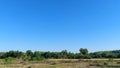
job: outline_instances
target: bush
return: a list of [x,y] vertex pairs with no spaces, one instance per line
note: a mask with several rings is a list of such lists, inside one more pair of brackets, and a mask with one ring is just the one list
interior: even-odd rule
[[42,57],[36,56],[38,57],[32,57],[31,61],[32,60],[33,61],[40,61],[45,59]]
[[14,63],[12,62],[16,59],[15,58],[9,57],[7,58],[5,58],[4,61],[5,64],[9,64]]

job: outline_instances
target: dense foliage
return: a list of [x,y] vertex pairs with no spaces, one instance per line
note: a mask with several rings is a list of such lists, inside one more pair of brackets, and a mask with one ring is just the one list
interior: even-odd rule
[[37,51],[33,52],[30,50],[25,51],[27,52],[16,51],[2,52],[0,52],[0,57],[1,59],[5,59],[10,57],[18,59],[21,59],[25,61],[27,60],[32,61],[36,60],[35,61],[37,60],[38,61],[45,59],[83,59],[98,58],[120,58],[120,50],[110,51],[103,51],[99,52],[89,53],[87,49],[82,48],[79,50],[81,52],[77,53],[73,53],[69,52],[66,50],[64,50],[60,52],[51,52],[47,51],[49,52],[45,52]]
[[120,58],[120,50],[114,50],[112,51],[101,51],[88,54],[93,58]]

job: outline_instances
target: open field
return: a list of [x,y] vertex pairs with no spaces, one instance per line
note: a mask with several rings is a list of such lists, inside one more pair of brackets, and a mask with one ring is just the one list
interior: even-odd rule
[[95,66],[100,66],[102,68],[105,66],[114,67],[112,66],[119,67],[120,65],[120,59],[112,59],[114,60],[106,59],[48,59],[41,61],[26,61],[24,62],[20,60],[15,60],[8,63],[7,63],[3,60],[1,58],[0,63],[0,68],[95,68]]
[[76,60],[72,59],[71,60],[69,59],[47,59],[49,60],[37,61],[25,61],[27,62],[18,61],[14,60],[16,61],[12,61],[12,63],[7,63],[9,64],[4,63],[3,59],[2,61],[1,59],[0,68],[79,68],[87,66],[87,63],[81,63],[77,61],[79,60],[75,59]]

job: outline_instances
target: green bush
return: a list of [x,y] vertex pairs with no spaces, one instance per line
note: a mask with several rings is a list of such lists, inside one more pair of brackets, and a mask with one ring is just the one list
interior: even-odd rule
[[4,61],[5,64],[10,64],[14,62],[15,60],[15,58],[9,57],[7,58],[5,58]]
[[36,56],[38,57],[32,57],[31,61],[32,60],[33,61],[40,61],[45,59],[42,57]]

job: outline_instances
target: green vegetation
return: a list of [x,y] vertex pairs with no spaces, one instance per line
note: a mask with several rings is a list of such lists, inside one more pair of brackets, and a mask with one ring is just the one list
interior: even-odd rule
[[47,51],[49,52],[45,52],[37,51],[33,52],[30,50],[25,51],[27,52],[16,51],[2,52],[0,52],[0,59],[5,59],[11,57],[11,58],[20,59],[26,61],[39,61],[45,59],[84,59],[99,58],[120,58],[120,50],[110,51],[103,51],[91,53],[90,54],[86,48],[82,48],[79,50],[81,52],[77,53],[73,53],[69,52],[66,50],[64,50],[60,52],[51,52]]
[[87,67],[92,68],[96,68],[92,66],[98,66],[102,68],[105,67],[120,67],[120,50],[108,51],[102,51],[98,52],[90,53],[89,52],[86,48],[80,48],[79,51],[79,53],[74,53],[66,51],[68,50],[63,50],[60,52],[48,52],[50,51],[46,52],[38,51],[32,52],[31,50],[27,50],[26,52],[17,51],[1,52],[0,53],[0,68],[17,68],[15,67],[20,68],[89,68]]
[[60,52],[45,52],[37,51],[33,52],[30,50],[25,51],[27,52],[16,51],[2,52],[0,52],[0,59],[5,59],[10,57],[13,58],[17,59],[21,59],[25,61],[39,61],[45,59],[75,59],[86,58],[90,58],[89,53],[88,55],[88,50],[86,49],[81,48],[79,51],[81,52],[79,53],[73,53],[69,52],[66,50],[64,50]]
[[120,58],[120,50],[114,50],[112,51],[101,51],[88,54],[93,58]]

